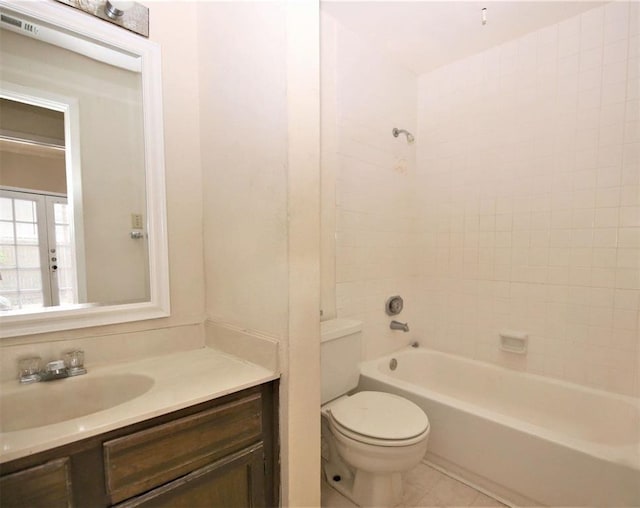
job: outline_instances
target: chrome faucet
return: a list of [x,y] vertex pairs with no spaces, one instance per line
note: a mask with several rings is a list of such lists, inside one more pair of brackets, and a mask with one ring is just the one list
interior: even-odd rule
[[395,330],[401,330],[404,332],[408,332],[409,328],[408,323],[402,323],[398,321],[394,320],[390,322],[390,329]]
[[78,375],[86,374],[87,370],[84,367],[84,352],[80,350],[74,350],[64,354],[64,360],[56,360],[48,362],[42,369],[42,359],[38,356],[24,358],[19,360],[19,380],[21,384],[28,384],[36,382],[42,382],[55,380]]

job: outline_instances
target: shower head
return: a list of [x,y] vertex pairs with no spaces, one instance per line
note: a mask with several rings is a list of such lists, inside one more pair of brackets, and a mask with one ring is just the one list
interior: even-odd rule
[[393,127],[392,132],[393,136],[397,138],[401,133],[406,135],[407,141],[410,144],[414,142],[415,140],[414,136],[406,130],[404,129],[400,129]]

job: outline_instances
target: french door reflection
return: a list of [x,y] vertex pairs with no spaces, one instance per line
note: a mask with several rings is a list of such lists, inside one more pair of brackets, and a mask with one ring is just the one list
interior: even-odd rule
[[0,310],[25,310],[60,305],[77,303],[77,290],[74,258],[72,248],[72,233],[66,197],[5,190],[0,191]]

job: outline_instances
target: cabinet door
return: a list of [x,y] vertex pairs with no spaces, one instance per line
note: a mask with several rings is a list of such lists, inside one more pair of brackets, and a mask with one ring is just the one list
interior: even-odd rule
[[69,471],[69,458],[61,458],[28,469],[4,476],[0,480],[0,507],[5,508],[40,508],[65,508],[73,506],[70,476]]
[[257,444],[197,470],[181,478],[140,496],[118,504],[116,508],[170,508],[217,507],[232,508],[263,507],[265,482],[264,465],[264,454],[262,444]]

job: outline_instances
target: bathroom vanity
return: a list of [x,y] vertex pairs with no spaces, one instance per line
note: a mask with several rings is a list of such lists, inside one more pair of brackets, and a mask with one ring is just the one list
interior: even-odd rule
[[[173,355],[89,370],[86,379],[117,379],[126,371],[154,380],[146,391],[130,400],[101,411],[68,419],[43,420],[46,424],[29,428],[15,428],[39,424],[37,420],[23,420],[18,424],[5,414],[2,418],[0,480],[0,506],[49,507],[59,506],[94,507],[119,506],[273,506],[278,504],[279,478],[278,455],[278,377],[264,368],[208,348]],[[68,392],[70,398],[77,394],[73,378],[30,386],[2,387],[2,401],[9,401],[11,396],[22,391],[28,399],[32,390],[47,390],[53,402],[50,407],[31,407],[31,411],[56,412],[56,394]],[[108,391],[91,395],[96,399],[108,399]],[[74,401],[80,405],[88,401],[79,398]],[[190,364],[190,371],[186,372],[181,367]]]
[[276,440],[277,383],[271,382],[233,394],[38,454],[9,462],[1,466],[0,491],[0,505],[4,507],[105,506],[272,506],[276,505],[277,485]]

